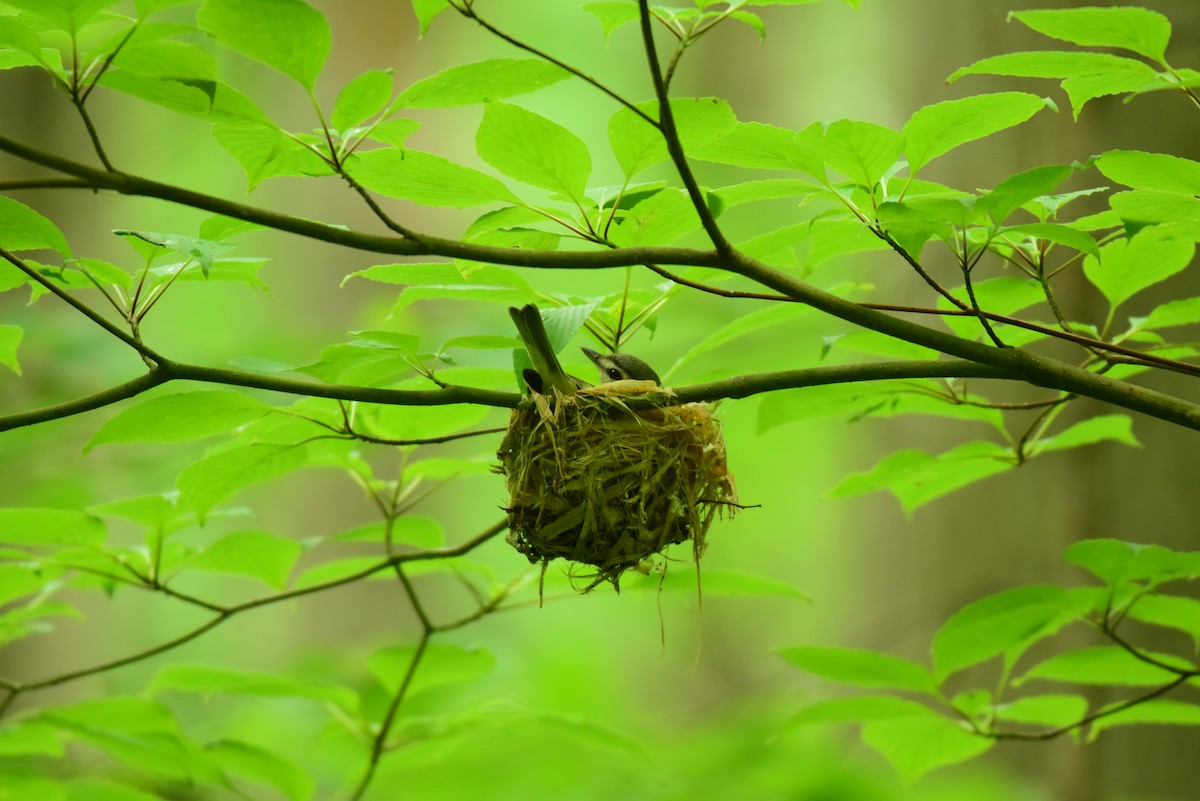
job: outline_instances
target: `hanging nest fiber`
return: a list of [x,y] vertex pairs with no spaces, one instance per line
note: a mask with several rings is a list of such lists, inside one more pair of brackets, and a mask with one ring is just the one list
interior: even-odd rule
[[625,402],[650,390],[663,393],[650,382],[622,381],[587,389],[568,396],[534,396],[534,402],[514,411],[498,454],[510,497],[508,542],[531,561],[545,566],[556,557],[593,567],[585,592],[606,580],[618,588],[621,574],[669,546],[690,541],[697,561],[705,548],[705,535],[717,512],[736,508],[736,490],[728,468],[720,426],[707,403],[656,407],[633,411]]

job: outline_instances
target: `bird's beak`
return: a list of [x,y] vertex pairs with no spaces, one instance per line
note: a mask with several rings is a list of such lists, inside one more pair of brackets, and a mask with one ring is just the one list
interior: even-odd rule
[[590,361],[599,368],[601,367],[600,361],[601,355],[600,353],[589,348],[584,347],[580,349]]

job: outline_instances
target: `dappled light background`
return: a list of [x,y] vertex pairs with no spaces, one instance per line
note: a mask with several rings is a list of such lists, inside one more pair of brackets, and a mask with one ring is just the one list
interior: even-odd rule
[[[385,761],[374,797],[456,797],[823,799],[1194,799],[1198,733],[1182,727],[1115,730],[1093,743],[1001,744],[980,761],[934,774],[907,789],[850,728],[796,729],[785,724],[804,704],[840,690],[789,667],[772,649],[800,643],[868,647],[927,662],[930,639],[947,616],[973,599],[1018,584],[1085,580],[1058,557],[1068,543],[1098,536],[1196,549],[1194,435],[1146,418],[1134,422],[1141,449],[1109,444],[1047,456],[905,514],[892,496],[828,497],[841,478],[902,447],[941,452],[973,435],[972,423],[905,417],[848,421],[837,415],[761,430],[758,398],[721,403],[730,460],[746,510],[714,525],[703,567],[761,574],[793,585],[808,596],[746,599],[636,590],[575,596],[552,564],[541,609],[534,583],[523,591],[528,604],[451,633],[445,640],[492,651],[497,668],[477,682],[418,696],[409,715],[494,703],[541,711],[545,723],[421,740]],[[745,26],[724,25],[689,53],[677,78],[676,95],[727,97],[740,118],[791,127],[851,117],[897,128],[922,105],[985,91],[1021,89],[1052,97],[1060,111],[945,155],[924,176],[966,189],[990,187],[1016,171],[1126,147],[1200,158],[1195,109],[1175,94],[1093,101],[1074,122],[1065,95],[1053,82],[971,77],[946,85],[953,70],[991,54],[1055,46],[1004,17],[1012,8],[1073,5],[982,0],[864,0],[858,12],[831,0],[810,6],[763,9],[767,39]],[[239,239],[238,255],[266,255],[269,296],[241,286],[193,284],[170,293],[148,321],[146,339],[173,359],[220,366],[244,356],[303,366],[350,330],[379,329],[419,334],[427,350],[456,335],[513,334],[504,304],[422,300],[395,312],[396,288],[344,276],[389,259],[260,231]],[[166,656],[20,700],[26,705],[108,692],[140,692],[157,668],[172,661],[207,662],[258,670],[297,669],[320,679],[368,685],[365,656],[380,647],[414,642],[417,625],[400,586],[387,580],[367,582],[244,615]],[[243,171],[198,122],[119,97],[99,96],[93,113],[113,161],[123,170],[284,212],[383,233],[367,208],[336,179],[272,179],[247,195]],[[0,504],[69,507],[173,490],[174,477],[205,445],[81,448],[113,409],[6,433],[0,441]],[[519,55],[476,26],[445,13],[421,40],[408,2],[311,0],[332,22],[334,49],[317,91],[326,109],[346,81],[368,68],[390,67],[399,87],[458,62]],[[44,298],[29,306],[10,292],[0,298],[0,317],[28,329],[20,354],[24,376],[0,373],[0,403],[6,412],[74,398],[137,374],[139,362],[80,316]],[[87,606],[87,616],[0,652],[2,674],[35,678],[114,659],[170,639],[204,618],[159,596],[125,591]],[[478,1],[489,20],[640,100],[652,94],[633,26],[604,41],[596,20],[564,0]],[[301,540],[333,535],[375,519],[376,511],[355,485],[333,471],[310,471],[239,494],[252,517],[212,526],[255,527]],[[159,203],[104,194],[31,192],[21,198],[60,223],[76,252],[120,262],[131,254],[111,228],[193,232],[203,214]],[[844,323],[799,314],[786,336],[742,338],[669,373],[672,384],[817,364],[826,338],[849,332]],[[217,735],[232,723],[286,751],[322,737],[330,771],[356,746],[330,733],[311,705],[280,702],[260,719],[221,699],[175,698],[191,733]],[[4,133],[59,154],[91,154],[79,122],[38,76],[5,74],[0,82]],[[664,372],[708,332],[758,306],[686,292],[663,310],[656,330],[628,347]],[[614,104],[577,80],[516,99],[584,137],[593,155],[592,185],[620,182],[605,131]],[[500,518],[505,496],[501,477],[480,470],[432,492],[412,510],[442,520],[450,543],[466,540]],[[820,285],[873,280],[872,301],[929,304],[927,288],[897,257],[876,252],[829,261],[811,278]],[[489,171],[473,152],[480,108],[423,111],[410,144]],[[289,130],[308,130],[318,123],[299,88],[267,69],[229,55],[225,65],[254,77],[241,87]],[[1150,0],[1174,25],[1171,63],[1200,68],[1200,6],[1192,0]],[[543,271],[523,275],[546,293],[588,296],[620,290],[626,271]],[[478,213],[384,201],[393,216],[417,231],[457,237]],[[722,218],[735,242],[794,221],[795,206],[783,201]],[[449,620],[471,609],[470,597],[451,581],[427,579],[418,584],[435,619]],[[1061,290],[1073,319],[1103,319],[1103,298],[1070,279]],[[526,569],[525,560],[499,538],[478,555],[504,581]],[[416,458],[494,451],[497,437],[417,450]],[[509,352],[462,351],[463,363],[507,368]],[[1200,294],[1195,272],[1175,277],[1161,292],[1181,297]],[[256,594],[255,588],[213,580],[195,591]],[[732,169],[699,167],[702,183],[730,181]],[[1185,394],[1183,383],[1166,373],[1145,382]],[[507,411],[480,412],[480,426],[504,425]],[[4,158],[0,175],[23,178],[29,171]],[[398,465],[396,453],[370,452],[376,465]],[[649,287],[662,279],[635,269],[633,284]],[[949,276],[953,265],[933,256],[932,271]],[[585,372],[582,356],[568,356],[568,369]]]

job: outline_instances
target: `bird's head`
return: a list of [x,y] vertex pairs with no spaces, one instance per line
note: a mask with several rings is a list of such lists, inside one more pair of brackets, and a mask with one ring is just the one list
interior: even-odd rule
[[634,356],[622,353],[602,354],[588,348],[582,348],[583,353],[596,365],[600,373],[601,383],[605,383],[622,380],[650,380],[661,386],[661,380],[653,369],[644,361]]

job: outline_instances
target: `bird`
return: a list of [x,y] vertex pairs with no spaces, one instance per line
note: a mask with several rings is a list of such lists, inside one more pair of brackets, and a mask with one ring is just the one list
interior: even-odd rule
[[623,380],[629,380],[652,381],[657,385],[661,386],[661,380],[655,371],[644,361],[638,357],[623,353],[602,354],[589,348],[581,348],[583,352],[599,370],[602,384]]
[[509,312],[529,356],[533,369],[525,369],[522,376],[530,389],[540,394],[548,394],[552,388],[564,395],[572,394],[579,389],[590,386],[587,382],[566,373],[562,368],[547,334],[537,305],[528,304],[520,308],[510,307]]
[[[509,312],[529,356],[533,369],[525,369],[522,375],[529,388],[540,394],[545,394],[552,388],[565,395],[591,386],[588,382],[567,373],[563,370],[547,334],[538,308],[532,303],[519,308],[510,306]],[[580,349],[599,370],[601,384],[624,380],[650,380],[661,387],[661,380],[655,371],[644,361],[637,357],[623,353],[602,354],[589,348]]]

